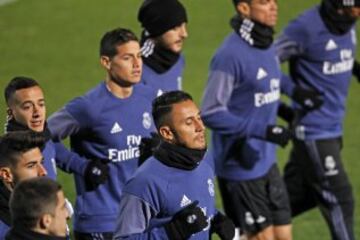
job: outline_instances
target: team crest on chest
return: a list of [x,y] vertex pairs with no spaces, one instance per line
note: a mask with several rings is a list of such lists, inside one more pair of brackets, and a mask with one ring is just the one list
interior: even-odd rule
[[215,195],[214,185],[212,179],[209,178],[207,181],[208,187],[208,189],[210,196],[214,197]]
[[152,124],[152,120],[150,114],[148,112],[144,112],[143,115],[143,121],[142,119],[143,127],[146,129],[150,129],[150,128]]

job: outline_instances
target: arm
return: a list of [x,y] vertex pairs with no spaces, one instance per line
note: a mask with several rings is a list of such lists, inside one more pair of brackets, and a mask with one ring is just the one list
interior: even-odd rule
[[54,142],[54,144],[56,155],[56,163],[59,168],[66,172],[71,173],[75,173],[80,175],[83,176],[86,167],[89,162],[87,159],[80,157],[77,153],[70,151],[60,142]]
[[59,141],[66,138],[71,135],[76,133],[79,131],[81,127],[79,122],[71,115],[65,107],[64,107],[50,116],[47,122],[52,136],[53,141]]
[[290,58],[301,55],[304,51],[304,50],[300,44],[300,43],[294,40],[284,33],[282,33],[278,39],[274,42],[274,46],[276,51],[276,53],[281,63],[289,60]]
[[266,125],[256,121],[257,120],[248,121],[245,119],[235,115],[231,112],[229,110],[227,106],[234,88],[235,80],[234,76],[224,71],[217,70],[211,72],[208,81],[203,98],[201,112],[202,110],[202,118],[207,126],[212,129],[223,134],[237,134],[241,137],[253,136],[254,137],[264,138]]
[[114,235],[114,239],[117,240],[127,239],[128,240],[136,240],[159,239],[168,239],[167,235],[165,231],[164,227],[155,228],[149,229],[150,219],[154,217],[157,213],[155,209],[150,206],[150,204],[139,198],[133,195],[124,193],[121,199],[120,204],[120,214],[118,218],[116,223],[116,227]]

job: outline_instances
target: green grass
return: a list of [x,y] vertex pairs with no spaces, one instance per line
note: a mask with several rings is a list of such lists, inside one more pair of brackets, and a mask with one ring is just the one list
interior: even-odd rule
[[[105,74],[99,64],[98,51],[99,40],[104,32],[118,26],[129,28],[140,34],[140,27],[136,19],[137,10],[142,0],[104,0],[100,1],[72,0],[53,1],[45,0],[19,0],[13,3],[0,7],[0,90],[4,87],[11,78],[16,75],[24,75],[31,76],[38,80],[45,90],[48,113],[54,112],[72,98],[82,94],[103,79]],[[184,0],[189,16],[189,32],[190,36],[185,45],[186,66],[184,76],[184,88],[194,96],[197,102],[200,102],[202,94],[207,77],[208,67],[211,57],[222,41],[225,35],[231,31],[228,22],[234,11],[230,0],[225,1],[213,0]],[[359,143],[360,129],[359,125],[360,105],[357,96],[360,90],[360,85],[354,81],[351,87],[345,124],[343,159],[353,185],[356,198],[360,200],[360,178],[358,174],[360,170],[360,162],[357,158],[360,154]],[[317,209],[294,219],[294,239],[321,240],[330,239],[327,228]],[[291,19],[307,8],[318,2],[314,0],[301,1],[287,0],[279,0],[280,17],[277,32]],[[70,199],[74,201],[74,191],[72,177],[60,173],[59,181],[65,186],[66,192]],[[284,150],[279,150],[279,160],[281,167],[285,163],[288,155],[289,147]],[[356,218],[356,236],[360,238],[360,211],[357,207]],[[3,125],[5,118],[5,103],[0,103],[0,125]]]

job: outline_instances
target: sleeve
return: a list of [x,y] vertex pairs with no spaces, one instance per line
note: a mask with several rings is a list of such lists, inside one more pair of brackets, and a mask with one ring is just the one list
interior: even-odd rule
[[98,108],[91,107],[92,105],[87,103],[90,102],[84,97],[78,97],[71,101],[64,107],[50,116],[48,120],[48,124],[53,140],[58,141],[66,138],[84,129],[89,127],[96,117]]
[[296,86],[292,79],[288,76],[282,73],[281,76],[281,92],[286,94],[287,96],[291,98],[293,94],[293,92]]
[[276,53],[279,58],[280,62],[284,62],[288,60],[293,57],[301,55],[305,52],[305,47],[307,44],[307,35],[302,23],[301,24],[301,20],[296,19],[289,24],[284,30],[277,40],[273,43],[276,50]]
[[154,217],[157,213],[155,209],[151,207],[151,205],[145,201],[133,195],[126,193],[124,193],[121,198],[120,203],[120,208],[119,210],[120,214],[117,220],[116,225],[114,236],[114,240],[139,240],[162,239],[168,239],[167,235],[165,231],[164,227],[161,227],[149,229],[150,219]]
[[55,141],[60,141],[72,135],[77,133],[80,129],[81,128],[80,123],[65,109],[67,108],[63,108],[61,109],[50,116],[47,122],[51,133],[52,139]]
[[264,138],[266,126],[262,123],[255,120],[249,121],[232,113],[227,107],[233,91],[235,83],[235,79],[234,75],[222,70],[215,70],[210,73],[206,89],[203,97],[201,111],[202,117],[205,125],[213,130],[223,134],[237,134],[241,137],[247,137],[245,136],[253,137]]
[[75,173],[79,175],[83,176],[84,174],[85,169],[89,161],[85,158],[81,157],[76,153],[68,150],[61,142],[54,142],[54,144],[56,155],[56,163],[59,168],[64,171],[70,173]]

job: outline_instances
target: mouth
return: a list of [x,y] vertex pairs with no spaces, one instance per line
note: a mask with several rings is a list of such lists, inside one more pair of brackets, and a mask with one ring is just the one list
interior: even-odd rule
[[34,128],[38,128],[43,127],[43,121],[41,120],[34,120],[30,122],[30,126]]
[[136,71],[132,71],[132,75],[135,76],[141,76],[141,71],[139,70],[134,70]]

